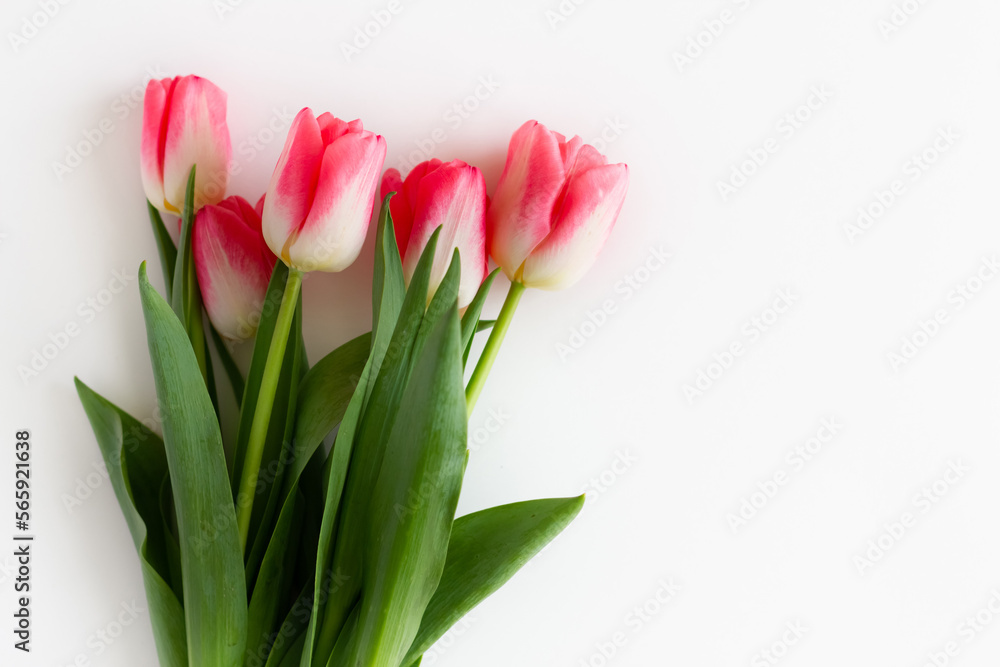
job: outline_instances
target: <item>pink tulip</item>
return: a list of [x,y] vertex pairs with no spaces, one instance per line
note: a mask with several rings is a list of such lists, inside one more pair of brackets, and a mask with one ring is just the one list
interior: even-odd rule
[[606,158],[578,137],[568,140],[535,121],[529,121],[519,128],[512,137],[505,166],[487,215],[487,235],[490,254],[510,279],[531,287],[554,290],[570,286],[582,277],[594,262],[609,235],[624,201],[628,183],[628,170],[626,164],[607,164]]
[[242,197],[232,196],[215,205],[207,205],[198,212],[192,232],[192,251],[197,275],[205,307],[212,322],[221,335],[231,340],[243,340],[252,336],[256,331],[271,275],[276,259],[262,237],[260,210],[263,200],[255,208]]
[[485,217],[488,204],[484,179],[480,170],[459,160],[445,163],[435,159],[418,165],[402,180],[399,170],[389,169],[384,175],[381,187],[381,198],[393,191],[398,192],[390,201],[390,210],[407,284],[411,279],[419,259],[431,236],[438,227],[442,227],[435,253],[430,278],[430,296],[436,291],[446,272],[456,247],[460,252],[461,270],[458,299],[459,308],[467,306],[473,299],[487,273],[485,246]]
[[386,152],[385,139],[364,129],[360,120],[345,122],[326,112],[316,118],[308,107],[298,113],[292,124],[282,153],[269,185],[263,211],[263,234],[272,251],[291,267],[303,271],[319,270],[333,272],[345,269],[357,258],[365,238],[374,203],[374,197]]
[[155,207],[164,212],[179,213],[183,207],[190,170],[196,164],[195,200],[195,210],[207,204],[215,204],[223,199],[228,182],[231,145],[226,119],[226,94],[208,80],[194,75],[149,81],[145,92],[141,146],[141,175],[146,196]]

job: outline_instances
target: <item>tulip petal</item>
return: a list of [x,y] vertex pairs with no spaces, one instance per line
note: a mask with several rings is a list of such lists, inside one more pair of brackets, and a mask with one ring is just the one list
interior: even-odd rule
[[327,147],[323,155],[316,191],[307,218],[287,250],[290,265],[305,271],[318,270],[333,272],[345,269],[357,258],[365,239],[373,208],[375,195],[386,152],[386,144],[383,138],[370,132],[352,133],[342,135]]
[[514,279],[522,264],[531,252],[550,232],[550,215],[563,182],[565,170],[558,137],[536,121],[529,121],[516,131],[511,139],[506,163],[487,215],[487,234],[490,253],[509,278]]
[[271,179],[265,198],[262,212],[264,237],[272,252],[288,262],[288,245],[302,225],[308,215],[314,198],[323,155],[323,144],[319,126],[310,108],[304,108],[296,116],[291,126],[282,152]]
[[178,78],[158,80],[150,80],[147,85],[144,98],[143,119],[140,158],[140,169],[144,191],[149,202],[162,211],[168,211],[164,198],[163,177],[163,156],[165,141],[170,97]]
[[240,197],[230,197],[216,206],[209,205],[199,210],[193,230],[192,253],[205,307],[212,322],[221,335],[232,340],[242,340],[251,337],[256,329],[275,259],[262,240],[260,229],[260,221],[249,202]]
[[[410,238],[414,248],[422,251],[437,228],[442,227],[430,275],[429,298],[433,297],[451,262],[453,250],[457,248],[460,254],[461,274],[458,299],[460,308],[467,306],[474,297],[486,274],[485,219],[487,204],[485,181],[480,170],[457,160],[440,166],[436,165],[420,180],[414,209],[415,213]],[[403,259],[404,276],[411,277],[419,259],[419,253],[411,252]]]
[[560,210],[555,213],[552,232],[534,249],[524,265],[522,279],[526,286],[544,289],[561,289],[571,285],[581,278],[592,265],[613,227],[624,200],[628,184],[628,170],[625,164],[601,165],[576,174],[568,183],[560,205]]
[[231,146],[226,119],[226,93],[207,80],[196,76],[185,76],[176,82],[170,101],[163,155],[163,188],[167,203],[178,210],[183,206],[188,177],[192,165],[197,165],[195,188],[195,209],[223,200],[228,183]]

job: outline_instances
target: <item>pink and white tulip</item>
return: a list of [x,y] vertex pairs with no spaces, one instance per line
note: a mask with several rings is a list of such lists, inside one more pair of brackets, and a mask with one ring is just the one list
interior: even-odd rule
[[581,278],[592,265],[611,232],[624,200],[628,184],[628,170],[626,164],[609,164],[603,155],[576,136],[569,140],[536,121],[529,121],[519,128],[511,138],[506,163],[487,215],[487,241],[490,254],[510,279],[531,287],[554,290],[568,287]]
[[263,199],[254,207],[242,197],[232,196],[215,205],[207,205],[198,212],[192,232],[192,254],[205,308],[213,324],[220,334],[230,340],[244,340],[252,336],[256,331],[271,275],[276,259],[264,241],[261,231],[260,209]]
[[179,214],[183,206],[191,166],[196,166],[194,205],[196,210],[207,204],[215,204],[223,199],[228,184],[231,144],[226,119],[227,94],[206,79],[192,75],[149,81],[145,92],[141,144],[141,172],[144,189],[148,200],[161,211]]
[[485,242],[485,219],[488,202],[484,178],[480,170],[459,160],[444,163],[436,159],[418,164],[403,181],[398,170],[389,168],[382,179],[381,198],[394,191],[398,193],[390,200],[390,210],[407,285],[431,236],[438,227],[442,227],[435,252],[430,278],[429,296],[433,296],[445,275],[455,249],[459,250],[461,266],[458,305],[463,308],[472,301],[487,273]]
[[291,267],[301,271],[340,271],[351,265],[359,254],[365,238],[374,204],[374,198],[386,152],[386,142],[382,137],[364,129],[361,120],[345,122],[328,113],[315,117],[308,107],[298,113],[292,124],[283,150],[267,191],[263,212],[263,234],[271,250]]

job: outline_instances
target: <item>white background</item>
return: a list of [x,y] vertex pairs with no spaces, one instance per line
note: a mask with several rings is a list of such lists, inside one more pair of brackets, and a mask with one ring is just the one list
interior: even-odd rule
[[[94,638],[134,601],[145,604],[137,559],[109,483],[86,487],[101,456],[71,383],[75,374],[140,418],[151,417],[154,395],[135,281],[92,317],[83,314],[119,270],[132,277],[143,258],[158,266],[137,169],[142,85],[149,76],[199,73],[227,91],[237,173],[230,191],[255,200],[265,187],[284,140],[287,117],[303,106],[362,121],[389,141],[388,166],[396,166],[441,127],[446,137],[432,156],[476,163],[495,186],[511,132],[529,117],[588,140],[604,137],[607,156],[630,165],[631,188],[617,226],[599,262],[581,283],[561,293],[528,292],[471,423],[474,445],[460,512],[522,499],[589,492],[590,502],[572,527],[425,659],[425,666],[768,665],[764,650],[782,654],[781,665],[920,665],[954,641],[948,664],[997,665],[1000,599],[999,485],[1000,285],[988,262],[1000,258],[996,196],[1000,106],[1000,5],[984,0],[638,2],[621,0],[543,1],[398,0],[401,11],[350,59],[342,50],[386,3],[168,2],[67,2],[45,20],[38,0],[5,0],[2,17],[0,134],[0,259],[4,287],[0,414],[0,543],[10,539],[14,431],[30,427],[34,446],[33,654],[12,651],[11,548],[0,547],[0,663],[12,665],[153,665],[156,661],[148,619],[143,613],[107,648]],[[307,342],[312,360],[368,327],[372,239],[360,260],[345,273],[314,276],[305,285]],[[18,370],[72,321],[80,331],[38,374],[25,379]],[[836,435],[802,466],[787,457],[816,434],[825,418],[839,423]],[[718,186],[766,145],[777,149],[725,200]],[[860,207],[877,208],[895,179],[900,193],[867,228],[851,235]],[[683,392],[702,372],[715,376],[692,401]],[[735,342],[744,348],[726,369],[711,364]],[[758,507],[744,526],[731,521],[745,499]],[[794,302],[782,315],[767,312],[782,289]],[[647,271],[651,248],[672,254],[667,265]],[[908,513],[914,518],[898,538],[884,532]],[[496,433],[482,432],[491,409],[504,417]],[[70,150],[89,153],[63,174]],[[506,285],[500,280],[489,308],[496,313]],[[916,497],[938,481],[933,503]],[[900,365],[905,339],[918,345]],[[668,601],[661,581],[681,587]],[[453,105],[471,110],[455,124]],[[944,482],[951,463],[965,472]]]

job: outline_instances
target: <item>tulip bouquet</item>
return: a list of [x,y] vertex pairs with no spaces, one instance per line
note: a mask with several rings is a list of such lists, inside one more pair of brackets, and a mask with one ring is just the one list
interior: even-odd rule
[[[455,517],[467,456],[467,422],[526,287],[556,289],[571,285],[591,266],[615,222],[627,189],[627,171],[576,137],[570,140],[531,121],[513,134],[503,174],[490,200],[481,170],[460,161],[425,161],[406,175],[383,168],[386,140],[354,122],[302,109],[294,121],[266,192],[255,205],[238,196],[225,197],[231,154],[224,93],[204,78],[187,76],[150,82],[145,95],[140,170],[164,276],[163,295],[152,286],[144,263],[139,269],[140,295],[163,429],[160,436],[77,379],[78,389],[138,553],[160,662],[163,666],[410,667],[459,619],[498,588],[564,528],[581,508],[583,497],[530,500]],[[341,272],[360,256],[379,189],[382,202],[376,231],[371,330],[310,364],[302,337],[301,282],[312,271]],[[496,321],[481,318],[487,294],[501,268],[511,283]],[[231,355],[233,343],[254,339],[249,367],[243,370]],[[231,390],[239,409],[230,425],[220,404]],[[475,335],[489,335],[479,359],[469,359]],[[500,268],[489,272],[488,255]]]

